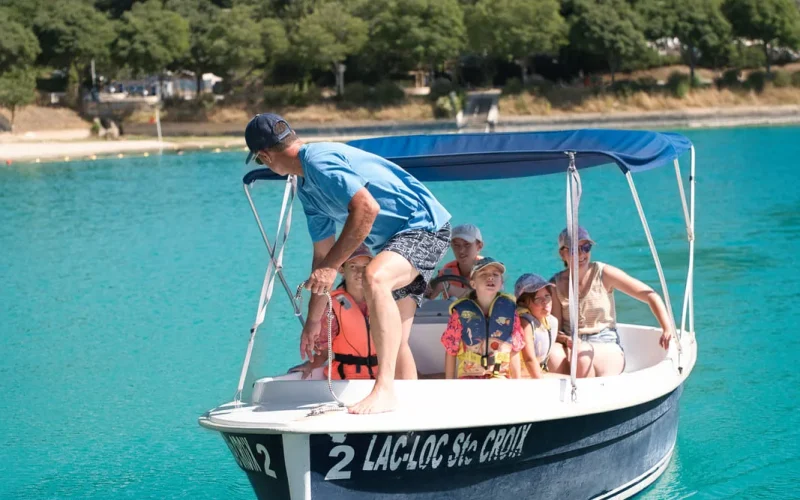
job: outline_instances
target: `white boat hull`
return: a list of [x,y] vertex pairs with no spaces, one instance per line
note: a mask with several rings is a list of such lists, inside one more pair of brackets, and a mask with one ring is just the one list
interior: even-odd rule
[[509,498],[575,499],[598,498],[628,498],[654,481],[665,469],[675,444],[678,426],[678,403],[682,389],[682,385],[673,392],[648,403],[610,412],[566,419],[509,425],[419,432],[324,434],[247,434],[222,432],[241,468],[246,472],[258,498],[264,500],[331,499],[359,498],[380,499],[462,499]]
[[[619,376],[579,380],[577,401],[572,401],[568,379],[523,380],[428,380],[396,382],[401,406],[393,413],[364,416],[337,411],[313,416],[308,412],[320,403],[331,401],[326,382],[293,380],[294,376],[258,380],[251,404],[223,405],[200,418],[202,426],[220,431],[238,463],[247,474],[258,498],[275,500],[367,498],[374,499],[483,499],[497,495],[507,498],[628,498],[651,483],[665,470],[677,438],[679,401],[684,382],[694,365],[697,347],[692,334],[683,335],[682,370],[678,370],[676,345],[642,367],[640,361],[653,353],[659,333],[655,328],[631,326],[622,327],[623,343],[628,336],[629,357],[636,370]],[[335,381],[334,389],[347,403],[362,398],[371,389],[371,381]],[[637,344],[647,353],[636,353]]]

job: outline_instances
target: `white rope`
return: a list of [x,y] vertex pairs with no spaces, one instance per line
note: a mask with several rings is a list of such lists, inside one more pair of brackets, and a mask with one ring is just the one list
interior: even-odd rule
[[[333,301],[330,293],[327,289],[324,293],[326,297],[328,306],[326,315],[327,319],[327,355],[328,359],[327,372],[327,380],[329,391],[336,403],[337,404],[328,403],[324,403],[312,409],[308,416],[318,415],[328,411],[339,410],[345,408],[344,402],[340,400],[333,390],[332,383],[332,363],[333,359],[332,340]],[[298,304],[302,304],[302,291],[306,283],[305,281],[297,287],[295,298]]]
[[566,208],[567,212],[567,229],[569,244],[570,259],[572,259],[572,264],[569,268],[569,288],[568,292],[569,314],[571,327],[572,349],[570,365],[571,397],[573,402],[577,402],[577,371],[578,341],[579,277],[578,232],[579,224],[578,217],[580,200],[582,193],[582,187],[579,175],[577,171],[574,152],[566,152],[570,160],[567,176]]
[[[636,189],[630,171],[626,171],[625,175],[628,181],[635,204],[643,225],[644,230],[655,264],[661,285],[664,300],[667,310],[668,317],[670,324],[668,326],[675,330],[675,323],[669,293],[663,271],[654,242]],[[681,347],[679,340],[676,345],[680,353]]]

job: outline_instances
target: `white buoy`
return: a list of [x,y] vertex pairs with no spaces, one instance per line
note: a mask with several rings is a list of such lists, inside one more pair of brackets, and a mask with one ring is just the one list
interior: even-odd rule
[[120,152],[117,156],[117,158],[121,158],[120,159],[124,157],[125,156],[121,153]]
[[146,152],[142,155],[145,157],[149,157],[149,152]]

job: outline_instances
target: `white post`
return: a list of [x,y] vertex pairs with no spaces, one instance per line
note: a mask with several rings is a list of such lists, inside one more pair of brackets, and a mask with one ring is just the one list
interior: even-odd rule
[[693,286],[694,276],[693,272],[694,264],[695,239],[694,235],[695,221],[695,173],[696,159],[694,146],[691,147],[690,174],[690,228],[693,236],[690,242],[690,268],[689,272],[691,277],[688,284],[690,292],[689,299],[689,329],[693,334],[695,333],[694,320],[694,293]]
[[157,134],[159,145],[159,152],[163,154],[163,141],[161,125],[160,118],[160,99],[156,106],[156,122]]

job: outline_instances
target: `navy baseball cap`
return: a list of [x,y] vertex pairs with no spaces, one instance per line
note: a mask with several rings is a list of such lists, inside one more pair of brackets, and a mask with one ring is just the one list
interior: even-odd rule
[[[249,164],[259,151],[273,147],[293,132],[288,123],[280,115],[269,113],[261,113],[252,118],[246,127],[245,132],[245,138],[247,146],[250,151],[245,163]],[[257,163],[261,164],[260,160],[256,160]]]

